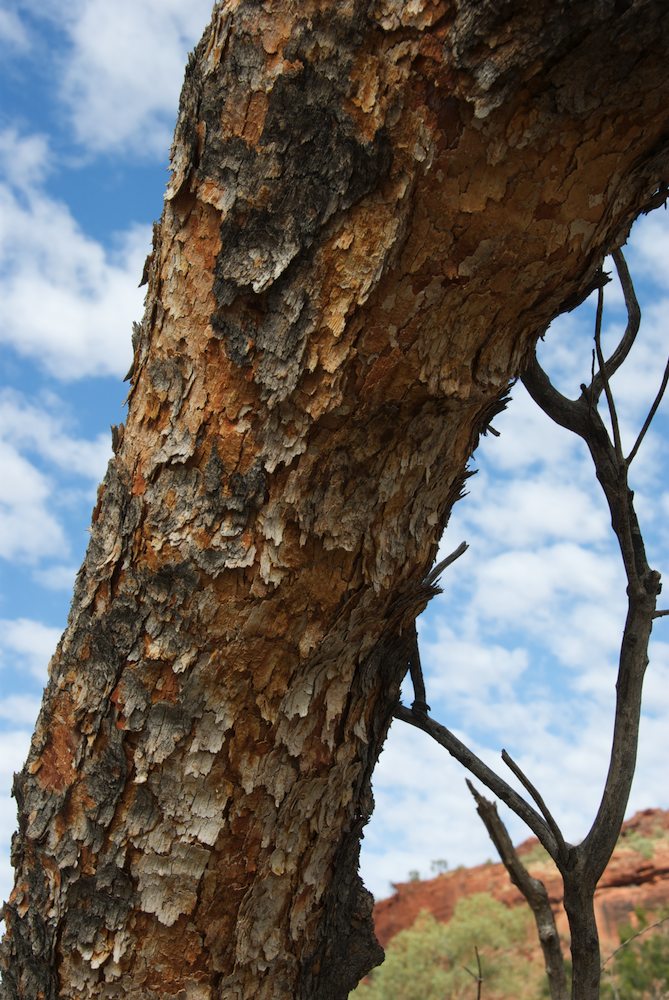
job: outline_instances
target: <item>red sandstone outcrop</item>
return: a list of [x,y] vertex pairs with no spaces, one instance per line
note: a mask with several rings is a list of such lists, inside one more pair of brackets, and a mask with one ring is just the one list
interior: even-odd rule
[[[637,907],[650,913],[669,905],[669,811],[648,808],[625,823],[618,845],[597,889],[595,904],[603,952],[611,951],[618,943],[617,927],[632,917]],[[377,937],[383,946],[401,930],[411,926],[421,911],[427,911],[445,923],[452,917],[458,899],[485,891],[508,906],[525,905],[523,898],[513,885],[501,863],[488,863],[471,868],[459,868],[428,880],[395,884],[395,894],[375,904],[374,917]],[[562,906],[562,885],[558,872],[535,838],[531,838],[517,848],[532,874],[544,882],[555,911],[560,932],[567,936],[567,922]]]

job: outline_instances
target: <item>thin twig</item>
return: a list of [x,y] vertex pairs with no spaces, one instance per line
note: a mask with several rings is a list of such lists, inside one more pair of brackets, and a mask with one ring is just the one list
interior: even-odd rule
[[521,818],[538,838],[554,860],[558,857],[558,845],[554,835],[540,814],[528,803],[502,778],[490,768],[449,730],[431,717],[420,713],[415,713],[401,703],[395,710],[394,717],[420,729],[442,746],[475,777],[483,783],[517,815]]
[[669,357],[668,359],[665,368],[661,385],[638,437],[626,461],[628,468],[635,457],[659,406],[667,386],[669,379]]
[[503,749],[501,755],[504,762],[515,775],[536,803],[554,836],[557,843],[561,859],[566,862],[568,855],[568,849],[566,843],[557,823],[552,815],[540,793],[507,751]]
[[426,585],[430,586],[434,584],[443,571],[460,557],[470,547],[464,540],[453,552],[438,563],[431,569],[422,582]]
[[653,929],[669,921],[669,915],[659,920],[644,927],[621,943],[614,951],[610,953],[606,959],[602,963],[601,967],[602,971],[608,962],[619,952],[628,946],[631,942]]
[[466,778],[466,783],[476,803],[478,813],[512,881],[524,896],[533,913],[543,954],[545,968],[552,1000],[567,1000],[567,985],[564,961],[560,939],[546,888],[542,881],[532,876],[521,860],[494,803],[479,793],[470,780]]
[[477,962],[478,975],[476,974],[466,966],[461,967],[478,983],[477,996],[477,1000],[480,1000],[482,993],[483,976],[482,971],[482,967],[478,948],[475,944],[474,948]]
[[618,418],[614,400],[610,385],[606,364],[604,360],[601,344],[601,332],[604,298],[603,289],[599,289],[595,328],[595,348],[604,390],[611,420],[615,452],[620,462],[624,463]]
[[655,620],[655,618],[659,618],[667,616],[669,616],[669,610],[659,610],[661,611],[656,611],[652,616]]

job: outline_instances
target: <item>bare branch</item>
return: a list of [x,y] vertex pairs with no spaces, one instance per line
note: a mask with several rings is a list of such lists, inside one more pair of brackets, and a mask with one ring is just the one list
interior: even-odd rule
[[566,397],[555,388],[539,363],[534,353],[527,361],[525,369],[521,376],[521,381],[530,395],[541,409],[558,424],[583,437],[584,415],[582,399],[573,400]]
[[478,947],[474,946],[477,964],[478,974],[476,974],[466,966],[462,966],[463,970],[469,974],[478,984],[477,993],[477,1000],[481,1000],[483,979],[482,968]]
[[595,401],[598,400],[604,387],[604,378],[610,379],[623,363],[627,357],[636,339],[640,327],[641,313],[630,274],[622,250],[614,250],[612,255],[623,291],[628,318],[626,329],[620,342],[609,359],[592,378],[590,392]]
[[413,712],[401,703],[396,709],[394,714],[396,718],[421,730],[442,746],[475,777],[479,780],[520,817],[535,834],[554,860],[558,858],[558,846],[554,836],[542,817],[505,781],[493,771],[449,730],[429,716]]
[[558,845],[561,860],[566,863],[568,856],[568,848],[557,823],[548,808],[544,800],[534,785],[504,748],[501,755],[504,762],[515,775],[531,796],[539,808],[549,828],[552,832]]
[[430,706],[427,704],[424,680],[420,658],[417,631],[415,621],[413,625],[412,648],[409,661],[409,670],[414,692],[414,699],[411,706],[412,711],[426,713],[430,710]]
[[665,366],[661,385],[642,428],[632,449],[626,460],[627,466],[630,465],[637,453],[645,435],[648,430],[662,399],[669,380],[669,357]]
[[599,289],[595,328],[595,348],[602,382],[611,420],[615,452],[620,462],[624,463],[618,418],[614,400],[610,385],[607,366],[604,360],[601,344],[601,330],[603,314],[603,306],[604,300],[603,289]]
[[567,987],[563,954],[554,916],[544,884],[530,874],[520,859],[506,828],[497,811],[495,803],[491,802],[479,793],[467,778],[466,783],[477,805],[477,811],[485,826],[512,881],[524,896],[533,913],[542,950],[552,1000],[567,1000]]
[[653,619],[669,616],[669,610],[659,610],[661,611],[657,611],[652,615]]
[[443,571],[460,557],[469,547],[467,543],[463,540],[457,548],[446,557],[438,563],[431,569],[422,582],[426,585],[430,586],[434,585]]

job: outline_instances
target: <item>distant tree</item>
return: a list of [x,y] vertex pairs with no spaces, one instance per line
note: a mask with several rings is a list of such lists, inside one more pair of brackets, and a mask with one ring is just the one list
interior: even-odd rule
[[[597,280],[598,299],[590,381],[581,385],[579,398],[569,399],[556,390],[533,354],[528,360],[520,378],[531,396],[550,418],[585,441],[610,512],[612,529],[620,550],[627,583],[627,616],[623,628],[616,683],[616,703],[610,763],[601,802],[590,831],[579,845],[568,844],[541,794],[505,750],[501,758],[524,787],[531,801],[527,801],[469,750],[453,733],[430,717],[415,631],[411,670],[415,699],[410,709],[400,705],[395,716],[426,732],[490,789],[531,828],[554,861],[562,877],[571,938],[571,992],[574,1000],[596,1000],[600,994],[600,955],[593,896],[620,834],[635,770],[643,685],[653,622],[669,613],[656,607],[661,590],[660,574],[649,566],[628,475],[661,401],[669,380],[669,359],[665,366],[655,398],[628,454],[624,452],[611,380],[628,357],[639,333],[641,315],[633,284],[621,249],[612,252],[627,306],[627,325],[621,340],[608,359],[604,358],[601,341],[605,285],[609,277],[600,269]],[[553,1000],[566,1000],[567,986],[560,942],[546,892],[540,881],[531,877],[518,857],[495,808],[468,782],[481,816],[511,878],[525,896],[535,916]],[[608,421],[598,411],[602,396],[607,403]],[[450,558],[458,557],[464,550],[464,544]]]

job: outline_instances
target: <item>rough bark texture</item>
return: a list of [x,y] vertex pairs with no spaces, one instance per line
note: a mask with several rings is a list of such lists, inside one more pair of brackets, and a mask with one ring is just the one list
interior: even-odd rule
[[77,582],[69,626],[57,650],[28,762],[15,783],[21,822],[14,846],[16,885],[5,912],[3,998],[183,998],[187,1000],[340,1000],[380,955],[371,930],[371,904],[356,875],[358,840],[371,809],[370,779],[407,665],[406,631],[431,595],[421,583],[462,482],[466,461],[532,342],[564,304],[583,295],[605,251],[623,239],[634,217],[666,178],[669,10],[663,0],[500,3],[363,0],[231,0],[219,6],[187,69],[173,152],[173,174],[149,264],[146,314],[136,330],[128,422],[100,491],[89,549]]

